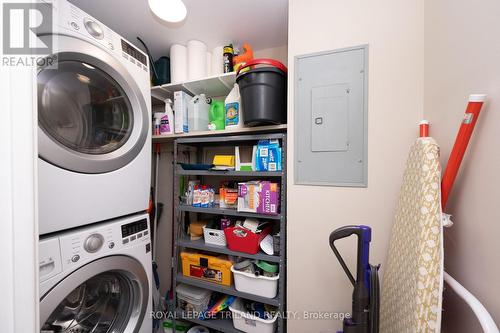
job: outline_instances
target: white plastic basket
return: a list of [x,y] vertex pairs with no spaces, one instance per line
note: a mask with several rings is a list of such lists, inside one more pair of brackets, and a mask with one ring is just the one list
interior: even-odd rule
[[208,227],[203,227],[205,243],[215,245],[222,246],[226,246],[227,244],[225,235],[223,230],[214,229],[206,228]]
[[274,333],[276,328],[276,322],[278,315],[278,313],[271,319],[266,320],[266,319],[259,318],[245,311],[241,302],[241,299],[238,298],[229,308],[232,314],[233,326],[238,330],[248,333]]
[[279,278],[279,274],[273,277],[259,276],[255,276],[255,274],[239,271],[232,266],[231,270],[233,273],[234,278],[234,282],[236,290],[247,293],[268,298],[274,298],[277,293],[278,282]]

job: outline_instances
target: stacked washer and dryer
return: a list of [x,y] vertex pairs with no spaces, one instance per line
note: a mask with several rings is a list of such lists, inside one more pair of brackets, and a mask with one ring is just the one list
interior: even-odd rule
[[152,286],[150,229],[148,216],[145,212],[148,205],[151,167],[151,128],[150,81],[148,59],[145,54],[100,22],[65,0],[54,1],[55,30],[39,35],[40,40],[53,38],[56,66],[38,68],[39,167],[39,212],[40,326],[42,332],[130,332],[149,333],[153,330],[150,316]]

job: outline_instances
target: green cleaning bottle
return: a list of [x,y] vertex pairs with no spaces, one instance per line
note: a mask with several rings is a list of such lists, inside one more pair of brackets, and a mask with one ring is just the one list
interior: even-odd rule
[[209,120],[208,129],[211,130],[224,130],[225,128],[225,115],[224,102],[222,101],[213,100],[213,101],[210,107],[209,114]]

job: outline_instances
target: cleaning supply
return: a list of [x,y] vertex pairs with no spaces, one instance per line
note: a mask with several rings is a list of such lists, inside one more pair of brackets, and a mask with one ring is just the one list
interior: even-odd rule
[[[172,103],[171,99],[165,99],[165,110],[160,116],[159,136],[160,135],[162,135],[173,134],[174,130],[174,116],[172,108]],[[155,124],[156,126],[156,121]]]
[[237,83],[235,83],[232,89],[228,95],[225,100],[225,128],[239,128],[243,127],[241,96],[240,97],[239,87]]
[[224,46],[223,51],[224,69],[224,73],[229,73],[234,71],[233,63],[234,49],[232,43],[228,45]]
[[199,131],[203,131],[207,130],[209,121],[209,111],[211,99],[206,97],[205,94],[197,95],[190,99],[188,106],[188,132]]
[[233,155],[215,155],[213,159],[213,163],[214,167],[211,169],[216,170],[234,170],[235,166],[235,156]]
[[253,60],[254,56],[253,55],[253,51],[251,47],[248,43],[243,43],[243,48],[244,52],[241,54],[237,55],[233,57],[233,62],[234,70],[238,72],[239,68],[248,62],[252,60]]
[[174,91],[174,100],[175,122],[175,133],[186,133],[189,131],[188,114],[188,104],[190,99],[190,95],[183,91]]
[[209,112],[209,120],[208,129],[211,130],[224,130],[225,128],[225,117],[224,102],[216,100],[214,100],[211,104]]
[[259,140],[256,151],[256,161],[255,163],[256,171],[282,171],[282,162],[281,164],[282,156],[282,151],[278,140]]
[[153,116],[153,135],[160,135],[161,117],[164,114],[161,112],[155,112]]

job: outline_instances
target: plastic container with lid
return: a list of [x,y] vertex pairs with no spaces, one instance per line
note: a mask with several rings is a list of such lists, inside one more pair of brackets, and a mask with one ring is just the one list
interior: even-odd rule
[[200,313],[206,310],[210,300],[211,295],[211,291],[209,290],[193,286],[183,284],[179,284],[176,288],[177,295],[178,307],[182,310],[188,312],[195,312]]
[[233,323],[234,328],[241,331],[249,333],[271,333],[275,332],[277,323],[278,313],[275,313],[271,319],[266,319],[260,318],[250,313],[245,310],[241,299],[237,299],[229,308],[232,313],[232,317]]

